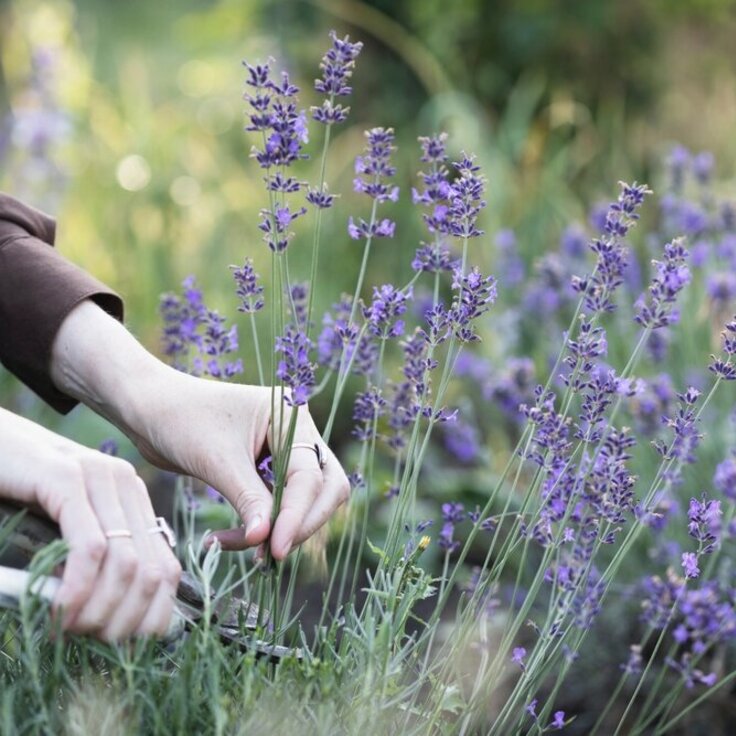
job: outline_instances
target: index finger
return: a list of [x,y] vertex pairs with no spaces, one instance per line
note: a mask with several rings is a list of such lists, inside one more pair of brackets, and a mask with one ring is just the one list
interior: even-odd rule
[[44,508],[59,525],[64,539],[69,543],[69,550],[62,578],[62,584],[54,601],[53,608],[55,612],[63,611],[62,628],[69,628],[90,596],[106,553],[107,546],[105,537],[88,499],[83,481],[69,483],[62,491],[63,497],[59,507]]

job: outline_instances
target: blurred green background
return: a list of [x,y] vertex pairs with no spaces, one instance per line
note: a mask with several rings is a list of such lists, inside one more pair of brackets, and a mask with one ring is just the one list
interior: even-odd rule
[[[186,274],[195,273],[211,304],[231,316],[236,315],[228,267],[251,255],[263,274],[270,259],[256,228],[258,210],[266,203],[258,169],[248,158],[250,142],[243,131],[242,58],[253,61],[273,56],[297,78],[305,107],[316,99],[311,86],[332,27],[366,43],[355,73],[351,120],[337,130],[327,167],[330,188],[344,193],[337,206],[326,215],[318,311],[352,288],[360,251],[344,230],[348,215],[365,215],[366,204],[350,190],[353,157],[362,146],[362,130],[375,125],[392,126],[398,131],[400,180],[405,203],[417,166],[416,136],[446,128],[452,151],[476,151],[489,177],[489,206],[483,218],[488,237],[474,245],[473,262],[492,270],[497,259],[492,235],[501,228],[514,227],[527,266],[557,242],[565,223],[585,220],[590,205],[615,194],[618,179],[647,181],[656,188],[661,158],[675,140],[695,150],[706,147],[716,153],[720,179],[731,179],[736,156],[736,56],[731,52],[736,24],[736,3],[729,0],[513,1],[371,0],[227,0],[213,1],[0,0],[0,187],[59,217],[58,248],[119,291],[126,300],[128,324],[152,350],[158,349],[158,294],[177,287]],[[366,283],[409,280],[412,253],[422,236],[420,215],[407,206],[396,208],[401,237],[376,248]],[[56,418],[4,374],[0,382],[1,402],[93,443],[110,431],[87,411]],[[298,238],[293,249],[294,271],[306,275],[306,259]],[[314,179],[314,163],[303,166],[303,177]],[[255,374],[245,345],[247,379]]]

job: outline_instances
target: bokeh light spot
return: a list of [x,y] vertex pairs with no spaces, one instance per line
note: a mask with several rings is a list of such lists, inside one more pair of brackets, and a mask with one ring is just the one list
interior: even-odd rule
[[181,206],[190,206],[194,204],[200,196],[201,188],[197,180],[189,176],[180,176],[173,181],[170,187],[169,192],[172,199]]
[[116,177],[119,184],[122,188],[128,191],[139,191],[146,187],[150,180],[151,176],[150,166],[144,157],[138,154],[131,154],[120,160],[116,169]]

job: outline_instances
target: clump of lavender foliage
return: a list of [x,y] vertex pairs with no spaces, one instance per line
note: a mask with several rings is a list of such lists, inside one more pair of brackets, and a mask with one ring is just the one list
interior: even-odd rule
[[[717,355],[702,358],[693,382],[663,372],[663,361],[674,343],[672,327],[692,318],[680,305],[712,261],[736,263],[736,209],[710,197],[714,163],[707,157],[674,151],[657,234],[645,241],[651,256],[650,280],[640,297],[642,273],[631,244],[650,190],[645,185],[621,183],[617,198],[592,213],[593,235],[577,224],[564,231],[557,248],[530,268],[523,260],[512,230],[497,233],[499,281],[473,264],[481,240],[486,181],[474,155],[450,156],[446,133],[419,137],[420,172],[411,197],[424,229],[423,240],[406,250],[406,278],[365,289],[374,244],[390,237],[403,249],[392,209],[400,201],[392,128],[369,128],[364,152],[355,158],[353,186],[370,212],[347,215],[344,248],[362,247],[361,265],[352,294],[335,294],[333,308],[320,320],[312,317],[323,211],[338,202],[326,184],[326,153],[332,127],[346,120],[350,109],[338,101],[352,92],[349,82],[362,45],[333,35],[314,88],[325,99],[309,111],[324,133],[318,181],[307,185],[288,172],[307,155],[309,118],[287,73],[275,77],[272,63],[247,66],[248,130],[255,140],[251,154],[263,173],[265,188],[260,224],[275,279],[269,286],[273,358],[268,376],[257,348],[256,318],[267,302],[250,259],[233,271],[240,310],[251,320],[260,381],[289,389],[285,400],[295,408],[333,387],[323,439],[328,442],[342,410],[350,412],[354,443],[354,487],[331,565],[325,603],[314,638],[313,653],[331,660],[339,671],[371,672],[381,693],[405,688],[397,728],[419,719],[425,732],[452,723],[453,732],[508,733],[567,729],[579,718],[584,733],[611,728],[615,701],[628,686],[630,695],[615,729],[668,729],[680,716],[680,692],[698,687],[709,692],[736,676],[736,669],[719,672],[714,659],[736,632],[733,572],[717,568],[722,550],[732,540],[736,475],[734,457],[721,459],[712,482],[719,499],[690,489],[688,469],[697,462],[705,422],[718,389],[736,378],[736,323],[723,314],[736,296],[736,285],[715,272],[702,281],[711,311],[725,326]],[[167,295],[162,302],[166,353],[178,367],[214,377],[233,377],[243,366],[229,357],[237,346],[237,333],[203,305],[201,294],[188,279],[183,297]],[[622,579],[640,594],[642,635],[622,647],[619,685],[601,712],[572,714],[564,699],[564,685],[586,658],[590,630],[633,603],[616,597]],[[493,362],[478,349],[494,331],[489,316],[505,289],[516,290],[526,320],[556,335],[548,380],[537,384],[540,361],[518,354]],[[481,401],[496,405],[513,448],[466,498],[433,489],[437,433],[462,470],[489,454],[480,450],[491,441],[468,417],[483,415]],[[309,217],[315,219],[310,280],[292,282],[287,259]],[[267,469],[278,507],[293,430],[295,411],[283,445],[274,450]],[[479,402],[471,415],[456,408],[458,378],[474,386]],[[441,640],[436,633],[457,590],[462,597],[452,634]],[[655,548],[647,576],[627,568],[628,559],[649,543]],[[506,586],[508,605],[491,647],[485,633],[498,608],[498,591]],[[459,652],[480,652],[472,678],[456,672]],[[407,626],[418,601],[433,598],[433,606],[413,634]],[[287,637],[292,598],[280,607],[274,630],[279,641]],[[353,605],[368,551],[374,555],[360,608]],[[442,566],[435,578],[419,564],[420,556],[434,548]],[[378,545],[368,540],[370,521],[380,511],[387,520]],[[427,535],[426,505],[434,504],[438,531],[433,542]],[[462,706],[444,712],[448,689],[462,693]],[[705,193],[696,203],[687,197],[688,181]],[[505,698],[492,714],[484,705],[497,699],[503,682]],[[288,568],[292,596],[299,566],[298,559]],[[462,584],[472,561],[472,585]]]

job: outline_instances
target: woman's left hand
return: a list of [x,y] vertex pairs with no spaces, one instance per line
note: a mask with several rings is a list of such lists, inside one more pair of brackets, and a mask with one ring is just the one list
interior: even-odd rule
[[[52,351],[51,376],[59,389],[79,399],[127,433],[148,460],[160,467],[196,477],[215,488],[236,508],[245,527],[216,533],[225,549],[239,549],[263,543],[270,537],[271,553],[280,560],[322,526],[349,494],[349,482],[338,460],[323,442],[306,406],[293,409],[284,404],[282,417],[278,395],[276,401],[277,422],[271,422],[271,388],[223,383],[190,376],[166,366],[145,350],[123,326],[90,301],[82,302],[68,315],[57,334]],[[286,473],[286,484],[278,513],[272,524],[273,496],[257,472],[258,458],[275,443],[271,435],[275,424],[280,424],[283,437],[292,411],[298,411],[293,444],[310,445],[292,449]],[[317,454],[310,448],[317,443],[325,464],[321,469]]]

